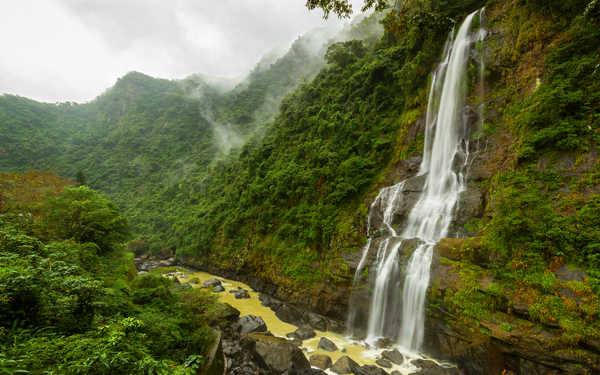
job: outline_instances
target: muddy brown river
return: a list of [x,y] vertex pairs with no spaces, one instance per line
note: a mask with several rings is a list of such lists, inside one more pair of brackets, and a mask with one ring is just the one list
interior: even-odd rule
[[[262,305],[259,299],[259,293],[253,291],[251,287],[243,283],[227,279],[204,272],[196,272],[188,271],[178,277],[179,281],[184,283],[196,278],[201,282],[191,286],[200,287],[205,280],[216,278],[222,282],[225,292],[215,293],[221,302],[227,303],[241,312],[240,316],[252,314],[261,317],[265,322],[269,331],[276,336],[286,338],[286,334],[295,331],[298,327],[280,320],[270,308]],[[304,340],[301,347],[307,358],[314,354],[323,354],[328,356],[332,359],[333,363],[342,356],[348,356],[361,365],[375,365],[376,360],[384,349],[375,349],[369,348],[363,343],[333,332],[326,332],[315,330],[316,337]],[[411,361],[415,359],[432,359],[427,357],[403,352],[406,361],[401,365],[395,365],[391,368],[384,369],[388,372],[398,371],[403,375],[407,375],[419,370],[416,366],[412,365]],[[321,337],[325,337],[334,342],[339,350],[332,352],[325,351],[317,348],[319,341]],[[228,293],[231,289],[245,288],[251,297],[244,299],[236,299],[233,293]],[[327,373],[334,374],[327,369]]]

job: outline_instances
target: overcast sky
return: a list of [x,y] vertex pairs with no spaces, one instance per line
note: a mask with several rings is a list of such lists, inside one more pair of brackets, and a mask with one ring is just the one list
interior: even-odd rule
[[[304,0],[0,0],[0,45],[3,49],[0,55],[0,93],[9,93],[49,102],[64,101],[89,101],[114,84],[117,78],[133,70],[163,78],[181,78],[194,73],[226,77],[242,76],[263,56],[273,48],[287,45],[306,31],[324,24],[321,10],[308,12]],[[332,15],[328,23],[340,23]],[[359,9],[360,1],[356,1],[355,9]]]

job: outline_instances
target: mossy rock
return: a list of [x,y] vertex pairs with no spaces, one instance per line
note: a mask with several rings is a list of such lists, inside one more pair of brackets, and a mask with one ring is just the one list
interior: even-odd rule
[[457,261],[468,261],[478,265],[483,266],[489,263],[489,257],[487,252],[481,241],[477,236],[472,238],[445,238],[440,240],[436,247],[436,249],[442,257]]

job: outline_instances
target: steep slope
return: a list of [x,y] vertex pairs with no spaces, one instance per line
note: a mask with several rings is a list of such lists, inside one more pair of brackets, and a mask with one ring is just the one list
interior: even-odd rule
[[[252,142],[244,147],[238,159],[215,168],[201,186],[190,180],[190,210],[180,217],[176,226],[178,255],[213,257],[213,262],[236,268],[258,267],[258,272],[272,273],[268,276],[287,280],[320,281],[331,279],[346,283],[350,277],[349,269],[339,269],[340,259],[344,254],[358,250],[364,240],[364,227],[368,205],[364,203],[375,193],[374,188],[387,178],[384,173],[401,160],[421,149],[418,127],[411,126],[422,116],[427,99],[426,85],[429,73],[437,60],[453,18],[461,16],[463,9],[443,7],[439,4],[432,4],[432,8],[420,10],[409,6],[399,19],[395,13],[383,22],[387,32],[378,44],[369,48],[359,41],[340,42],[330,46],[326,55],[329,63],[312,82],[302,86],[282,102],[281,112],[263,139]],[[482,3],[474,1],[470,3],[473,9]],[[193,186],[202,190],[194,192]],[[275,263],[278,271],[272,271]]]
[[[432,284],[428,298],[427,351],[456,361],[470,373],[500,373],[504,370],[522,374],[569,373],[595,373],[600,367],[599,295],[598,232],[600,186],[598,152],[600,129],[598,83],[600,46],[598,1],[536,2],[502,1],[426,2],[406,1],[400,11],[385,19],[385,37],[371,50],[353,42],[332,45],[327,53],[329,64],[311,83],[304,85],[281,103],[281,112],[263,139],[246,145],[237,160],[217,166],[201,184],[189,183],[190,208],[179,217],[175,226],[177,254],[188,262],[222,272],[232,273],[287,299],[342,320],[346,316],[351,277],[358,264],[366,235],[367,211],[378,190],[418,173],[429,75],[441,54],[441,48],[454,19],[458,20],[486,4],[490,34],[478,50],[486,55],[485,91],[476,90],[465,110],[465,117],[485,103],[485,122],[476,135],[481,147],[471,168],[467,191],[462,195],[450,233],[456,238],[442,240],[434,255]],[[472,66],[467,85],[475,86],[479,72]],[[406,207],[421,187],[416,186],[404,196]],[[399,261],[404,261],[415,248],[407,246]]]
[[248,137],[258,132],[272,119],[283,96],[299,84],[310,79],[324,63],[322,46],[333,34],[333,30],[318,30],[297,39],[287,53],[268,64],[262,63],[240,84],[231,91],[224,91],[199,76],[192,76],[180,81],[156,79],[137,72],[130,73],[120,79],[113,87],[90,103],[45,104],[14,96],[0,96],[0,136],[3,142],[0,151],[0,171],[24,171],[32,168],[56,170],[63,175],[74,177],[82,172],[87,184],[104,192],[113,199],[130,219],[133,233],[151,247],[152,251],[171,251],[165,244],[169,238],[169,229],[179,207],[177,196],[184,177],[193,172],[201,176],[215,159],[227,157],[229,153],[235,153]]

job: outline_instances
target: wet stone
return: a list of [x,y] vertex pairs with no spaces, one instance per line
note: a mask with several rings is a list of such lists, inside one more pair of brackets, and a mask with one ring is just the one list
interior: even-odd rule
[[309,359],[311,366],[317,367],[322,370],[325,370],[332,366],[332,361],[330,357],[326,355],[319,354],[315,354],[309,357]]
[[429,360],[419,359],[415,359],[417,360],[412,361],[412,364],[417,367],[424,369],[437,368],[441,367],[434,362]]
[[216,293],[224,292],[225,290],[222,285],[218,285],[214,287],[212,291]]
[[341,375],[345,374],[349,374],[353,372],[353,369],[358,367],[358,364],[352,360],[352,359],[347,356],[344,356],[340,358],[331,366],[330,370],[337,374]]
[[280,374],[288,372],[290,375],[306,369],[310,369],[310,364],[300,349],[294,346],[286,339],[264,335],[259,333],[253,333],[248,335],[247,340],[254,341],[254,351],[260,356],[264,362],[274,374]]
[[379,349],[381,348],[385,348],[390,346],[394,343],[388,338],[379,338],[375,343],[375,347]]
[[327,329],[328,323],[326,318],[317,314],[313,313],[308,313],[307,320],[308,320],[308,324],[315,329],[322,331],[326,331]]
[[366,365],[353,369],[353,373],[356,375],[388,375],[386,371],[381,368],[377,366],[370,365]]
[[319,342],[318,347],[318,349],[321,349],[326,351],[333,352],[338,350],[337,346],[330,340],[325,337],[322,337]]
[[221,281],[215,278],[213,278],[205,281],[202,286],[203,288],[207,288],[219,286],[222,284]]
[[303,340],[309,339],[315,337],[316,335],[315,331],[309,326],[300,326],[294,333],[293,331],[293,336]]
[[266,332],[267,330],[266,324],[262,318],[257,316],[251,315],[247,315],[242,317],[238,321],[237,326],[237,330],[240,334],[242,336],[255,332]]
[[395,350],[390,350],[382,352],[381,354],[382,358],[391,362],[397,365],[401,365],[404,361],[404,357],[403,356],[398,350],[394,349]]
[[384,368],[390,368],[392,367],[392,363],[388,360],[386,359],[380,358],[376,360],[376,364]]
[[235,299],[246,299],[250,298],[250,297],[247,290],[241,289],[243,290],[239,290],[235,291],[234,295]]

